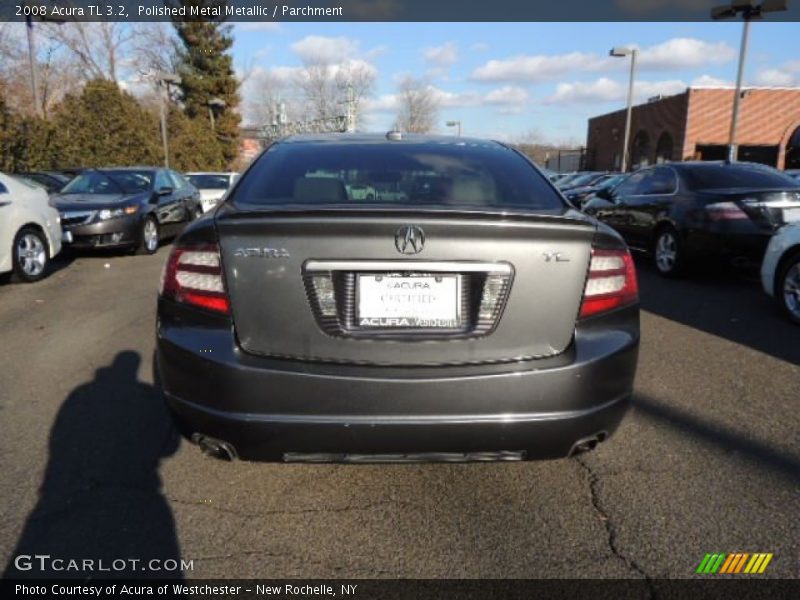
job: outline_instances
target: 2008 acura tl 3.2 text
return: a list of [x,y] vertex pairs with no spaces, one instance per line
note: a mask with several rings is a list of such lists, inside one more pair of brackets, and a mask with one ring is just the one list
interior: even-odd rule
[[157,370],[166,399],[182,432],[213,454],[247,459],[302,461],[506,460],[561,457],[592,448],[617,429],[632,394],[639,340],[638,290],[634,266],[624,242],[611,229],[572,209],[533,164],[515,150],[495,142],[391,133],[384,135],[299,136],[272,145],[252,164],[220,207],[192,224],[177,240],[163,272],[157,317]]

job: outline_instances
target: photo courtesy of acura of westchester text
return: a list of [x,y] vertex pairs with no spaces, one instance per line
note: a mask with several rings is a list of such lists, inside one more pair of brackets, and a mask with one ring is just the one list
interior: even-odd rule
[[0,500],[2,595],[387,597],[442,598],[458,591],[480,597],[773,597],[800,596],[800,0],[563,0],[557,3],[391,0],[116,0],[11,0],[0,7]]

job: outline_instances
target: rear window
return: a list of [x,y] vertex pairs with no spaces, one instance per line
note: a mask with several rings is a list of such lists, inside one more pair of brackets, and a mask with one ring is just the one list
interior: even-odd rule
[[705,165],[684,169],[684,178],[691,189],[698,190],[721,188],[773,188],[798,187],[797,182],[779,171],[764,167],[753,167],[726,165]]
[[475,208],[563,209],[563,202],[544,177],[523,158],[510,149],[494,143],[408,142],[386,143],[312,143],[299,142],[273,145],[246,174],[236,189],[232,201],[238,205],[352,205],[393,206],[398,205]]
[[185,176],[197,189],[207,189],[226,190],[230,185],[230,179],[228,175],[206,174],[190,174]]

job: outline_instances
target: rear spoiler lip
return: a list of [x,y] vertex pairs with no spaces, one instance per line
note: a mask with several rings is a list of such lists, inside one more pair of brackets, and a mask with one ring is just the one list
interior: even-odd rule
[[226,202],[216,211],[215,220],[223,221],[271,216],[291,218],[337,217],[344,216],[348,218],[369,217],[402,217],[406,219],[437,217],[480,220],[490,217],[531,222],[549,222],[558,221],[566,224],[579,225],[595,228],[596,224],[593,219],[573,209],[566,207],[558,210],[552,209],[540,212],[507,210],[472,210],[453,208],[391,207],[368,207],[336,206],[322,207],[311,205],[283,206],[273,206],[255,209],[238,207]]

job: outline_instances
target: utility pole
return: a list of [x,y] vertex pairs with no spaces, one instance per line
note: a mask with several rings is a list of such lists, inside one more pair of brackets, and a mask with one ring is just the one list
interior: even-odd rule
[[39,92],[38,75],[36,65],[36,51],[32,17],[29,15],[26,16],[26,27],[29,59],[30,79],[33,102],[37,116],[42,114],[42,109],[39,97]]

